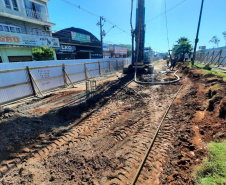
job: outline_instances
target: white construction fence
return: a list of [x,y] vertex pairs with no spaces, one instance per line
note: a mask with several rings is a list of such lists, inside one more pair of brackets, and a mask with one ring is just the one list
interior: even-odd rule
[[196,58],[196,62],[200,63],[205,64],[213,65],[218,67],[223,66],[221,67],[226,67],[226,49],[219,49],[215,48],[217,49],[206,50],[206,51],[197,52]]
[[30,62],[6,63],[0,64],[0,105],[6,103],[16,100],[31,96],[34,96],[38,94],[42,94],[43,92],[52,90],[61,87],[74,86],[74,84],[83,81],[91,79],[100,75],[115,71],[123,70],[123,67],[131,63],[131,59],[127,58],[119,58],[115,59],[96,59],[72,60],[50,61]]

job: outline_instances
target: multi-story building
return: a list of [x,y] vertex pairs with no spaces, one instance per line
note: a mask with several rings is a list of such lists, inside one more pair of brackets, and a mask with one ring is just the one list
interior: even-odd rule
[[52,37],[51,27],[56,24],[51,23],[49,19],[47,4],[50,0],[0,0],[0,61],[5,63],[9,62],[32,61],[32,47],[47,46],[54,48],[59,48],[59,40]]

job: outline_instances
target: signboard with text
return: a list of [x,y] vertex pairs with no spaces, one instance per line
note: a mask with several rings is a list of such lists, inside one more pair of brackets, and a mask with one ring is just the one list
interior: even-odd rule
[[114,53],[121,54],[127,54],[127,48],[119,46],[114,46]]
[[103,50],[105,51],[109,51],[109,44],[103,44]]
[[90,36],[88,35],[83,34],[75,32],[71,32],[72,36],[72,40],[74,40],[82,42],[91,42]]
[[49,37],[45,36],[41,36],[25,34],[14,33],[8,32],[4,32],[0,31],[0,44],[9,45],[14,45],[31,46],[44,46],[57,48],[60,46],[59,43],[59,39],[57,38]]
[[63,52],[71,53],[76,51],[76,46],[64,45],[60,45],[60,46],[59,50],[56,51]]

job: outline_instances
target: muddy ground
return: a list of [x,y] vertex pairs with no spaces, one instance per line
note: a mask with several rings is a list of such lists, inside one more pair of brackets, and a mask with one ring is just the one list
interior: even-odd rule
[[[206,143],[213,140],[225,139],[225,116],[226,112],[225,83],[222,78],[210,74],[206,74],[194,69],[179,64],[178,68],[181,81],[167,86],[139,85],[131,81],[133,77],[129,75],[118,77],[114,77],[99,84],[97,93],[87,100],[85,100],[83,88],[65,90],[53,93],[41,99],[35,99],[19,105],[13,106],[1,112],[0,131],[1,140],[0,147],[0,184],[113,184],[127,184],[131,183],[161,120],[177,91],[183,86],[181,91],[174,102],[165,120],[152,150],[138,180],[137,184],[194,184],[191,173],[195,165],[200,164],[206,153]],[[164,79],[173,79],[172,73]]]

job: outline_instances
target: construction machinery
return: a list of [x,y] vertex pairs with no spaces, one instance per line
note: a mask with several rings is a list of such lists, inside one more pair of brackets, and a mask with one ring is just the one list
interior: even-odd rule
[[[150,57],[147,57],[145,54],[145,12],[145,0],[137,0],[136,15],[136,25],[135,30],[132,30],[132,66],[133,68],[143,72],[146,71],[154,71],[149,69],[153,68],[150,62]],[[135,40],[135,50],[134,47],[134,38]],[[131,22],[131,26],[132,28],[132,24]]]

